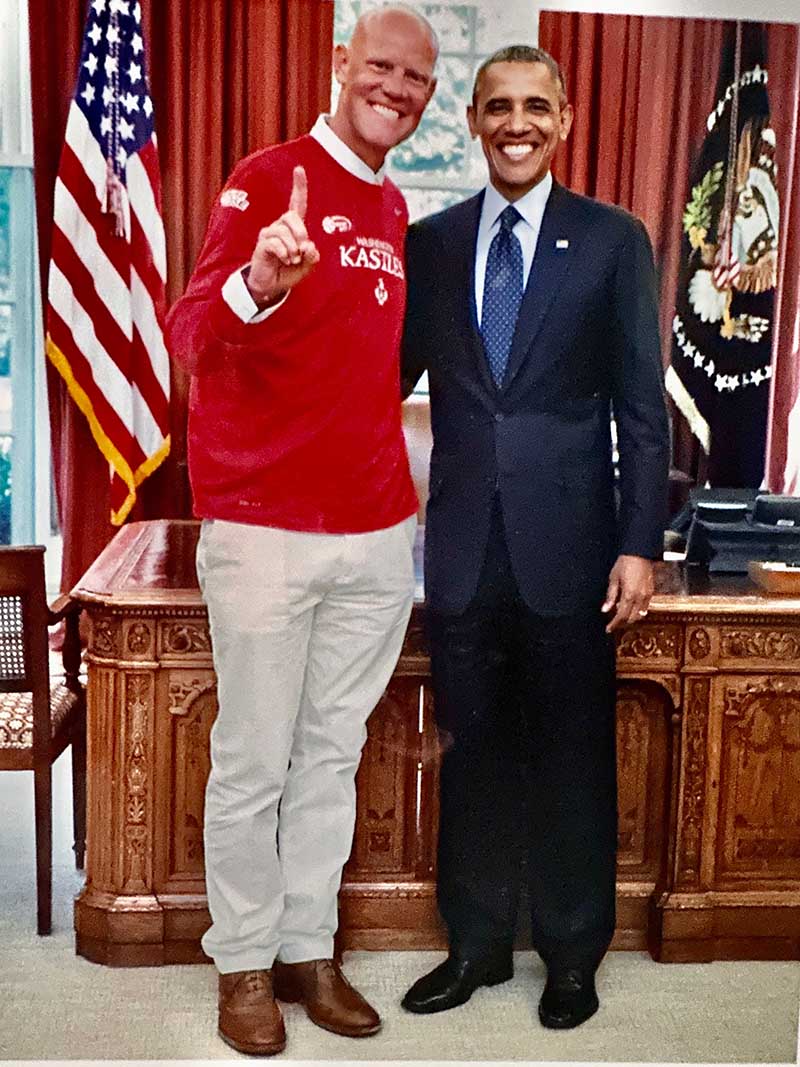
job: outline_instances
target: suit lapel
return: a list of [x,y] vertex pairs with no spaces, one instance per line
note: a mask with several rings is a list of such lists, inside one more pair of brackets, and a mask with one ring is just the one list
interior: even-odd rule
[[580,213],[571,209],[578,198],[554,182],[545,210],[527,285],[520,308],[502,390],[506,391],[519,371],[539,332],[556,295],[562,287],[565,277],[571,266],[581,236]]
[[453,248],[455,255],[444,255],[443,262],[451,272],[450,287],[453,294],[456,322],[463,339],[466,351],[486,388],[493,393],[495,386],[485,355],[479,329],[475,301],[475,260],[478,230],[483,202],[484,193],[482,192],[460,205],[461,210],[447,213],[447,230],[440,235],[445,248]]

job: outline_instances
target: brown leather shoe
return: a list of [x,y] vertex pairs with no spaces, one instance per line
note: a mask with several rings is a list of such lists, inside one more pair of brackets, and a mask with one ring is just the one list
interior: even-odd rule
[[355,990],[342,973],[340,966],[334,959],[320,959],[291,964],[276,961],[274,966],[275,994],[278,999],[288,1002],[298,1002],[303,1004],[309,1017],[316,1025],[340,1035],[351,1037],[361,1037],[373,1035],[380,1029],[381,1023],[380,1017],[359,992]]
[[285,1048],[286,1037],[282,1015],[275,999],[272,983],[272,972],[268,970],[251,970],[219,975],[219,1034],[227,1044],[242,1053],[267,1056],[279,1053]]

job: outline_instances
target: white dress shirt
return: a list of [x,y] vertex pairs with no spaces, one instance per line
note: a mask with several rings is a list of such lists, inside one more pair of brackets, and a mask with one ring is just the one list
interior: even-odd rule
[[[552,174],[548,171],[544,178],[527,193],[512,204],[522,216],[512,230],[521,243],[523,262],[523,292],[527,284],[545,209],[553,184]],[[478,324],[481,324],[483,295],[488,254],[491,242],[499,229],[499,218],[509,203],[490,183],[485,191],[477,238],[475,266],[475,296]]]

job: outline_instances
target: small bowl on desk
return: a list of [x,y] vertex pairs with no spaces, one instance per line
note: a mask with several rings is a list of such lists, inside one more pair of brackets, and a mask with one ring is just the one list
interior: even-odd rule
[[781,595],[800,596],[800,561],[791,562],[775,561],[750,561],[748,565],[748,572],[751,579],[762,588],[771,593]]

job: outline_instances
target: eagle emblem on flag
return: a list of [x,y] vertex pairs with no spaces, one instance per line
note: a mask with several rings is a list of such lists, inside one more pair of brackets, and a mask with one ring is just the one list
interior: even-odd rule
[[[693,251],[699,253],[699,260],[689,282],[688,293],[692,310],[705,322],[720,323],[719,335],[726,340],[735,337],[758,342],[769,327],[769,320],[746,313],[736,314],[736,293],[759,293],[775,288],[777,276],[779,222],[774,130],[762,120],[749,119],[743,127],[732,166],[718,160],[693,189],[683,217],[684,228]],[[717,199],[717,194],[724,189],[724,195]]]

